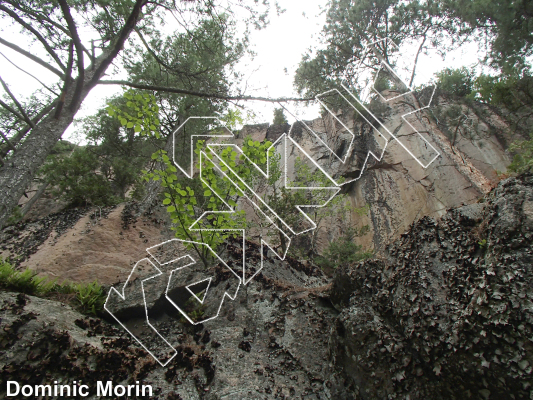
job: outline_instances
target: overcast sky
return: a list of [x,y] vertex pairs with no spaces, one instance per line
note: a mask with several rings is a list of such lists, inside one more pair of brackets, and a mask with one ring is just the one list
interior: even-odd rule
[[[293,88],[293,79],[296,68],[306,50],[317,45],[325,19],[325,13],[321,11],[328,2],[324,0],[293,0],[282,4],[285,12],[278,16],[273,8],[270,17],[270,24],[266,29],[251,32],[250,40],[256,55],[253,60],[247,59],[240,63],[238,69],[245,74],[244,81],[237,84],[242,88],[246,84],[247,94],[267,97],[293,97],[297,96]],[[418,72],[428,77],[447,66],[455,67],[476,62],[477,58],[476,52],[471,48],[448,55],[445,63],[437,56],[423,58],[419,62]],[[29,96],[38,85],[31,77],[17,70],[0,55],[0,68],[3,78],[9,83],[12,90],[20,96]],[[89,94],[76,118],[93,114],[97,110],[105,106],[105,99],[122,90],[119,86],[98,86]],[[54,81],[55,76],[43,68],[36,65],[4,46],[0,46],[0,51],[16,63],[28,70],[45,82]],[[258,102],[248,102],[243,104],[257,116],[250,123],[272,122],[273,110],[277,104]],[[305,107],[292,103],[285,106],[301,119],[312,119],[318,117],[318,106]],[[73,135],[76,129],[74,123],[68,130],[64,138],[68,140],[79,141]],[[289,116],[289,123],[295,119]]]

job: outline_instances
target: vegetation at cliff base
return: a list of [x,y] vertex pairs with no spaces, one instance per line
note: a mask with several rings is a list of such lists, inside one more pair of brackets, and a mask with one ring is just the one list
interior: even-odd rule
[[55,279],[51,280],[46,277],[37,277],[37,273],[29,269],[22,271],[18,271],[7,261],[0,259],[0,288],[7,290],[11,290],[34,296],[55,299],[61,299],[67,302],[82,313],[92,315],[98,315],[103,311],[106,295],[102,287],[95,281],[91,283],[79,283],[79,284],[64,282],[60,284]]

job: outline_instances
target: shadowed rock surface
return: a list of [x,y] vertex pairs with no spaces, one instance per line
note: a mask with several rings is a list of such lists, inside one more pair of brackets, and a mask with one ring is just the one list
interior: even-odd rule
[[533,397],[532,382],[533,348],[533,175],[504,181],[486,197],[486,201],[450,211],[439,221],[426,217],[417,223],[388,249],[383,259],[366,261],[354,266],[346,266],[336,272],[330,297],[341,311],[331,335],[332,360],[343,372],[357,399],[387,398],[434,399],[528,399]]
[[[162,368],[122,327],[97,318],[87,318],[59,302],[8,292],[0,293],[0,372],[3,381],[12,380],[33,384],[82,380],[90,386],[94,397],[96,380],[112,380],[116,385],[138,381],[153,385],[156,399],[174,399],[528,399],[532,397],[533,333],[532,243],[533,233],[533,175],[505,180],[480,203],[452,210],[439,220],[426,217],[416,223],[379,258],[339,268],[332,282],[320,270],[292,259],[282,262],[267,255],[264,268],[250,284],[240,287],[235,301],[225,300],[219,318],[193,326],[171,307],[163,294],[167,281],[154,286],[154,296],[148,309],[151,321],[176,350],[176,356]],[[116,308],[122,320],[150,350],[165,352],[153,332],[143,328],[142,279],[147,277],[140,274],[131,281],[131,303]],[[210,289],[212,296],[219,297],[227,289],[219,265],[208,271],[216,277]],[[241,250],[238,242],[230,242],[224,251],[224,256],[234,268],[238,265]],[[259,248],[249,242],[249,266],[259,268]],[[208,315],[218,303],[209,303],[186,310]]]

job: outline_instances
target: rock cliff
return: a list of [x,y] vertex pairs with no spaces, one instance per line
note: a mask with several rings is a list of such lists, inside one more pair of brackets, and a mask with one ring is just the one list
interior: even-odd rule
[[[2,380],[17,380],[34,384],[80,380],[90,385],[96,380],[113,380],[115,384],[133,383],[137,380],[153,385],[156,399],[383,399],[399,398],[420,399],[527,399],[533,396],[531,381],[533,361],[533,278],[531,270],[533,259],[533,175],[504,180],[479,203],[447,211],[440,219],[425,217],[416,222],[378,258],[340,267],[332,281],[316,268],[291,259],[284,262],[269,258],[265,267],[250,284],[242,288],[234,301],[226,302],[219,318],[197,326],[186,323],[161,302],[150,302],[150,311],[160,330],[177,349],[177,356],[165,367],[161,367],[123,329],[98,318],[86,318],[62,303],[9,292],[1,292],[0,365]],[[143,321],[130,307],[121,310],[133,329]],[[239,259],[239,247],[237,242],[228,244],[225,257]],[[150,337],[139,328],[139,337],[151,346]],[[249,259],[252,264],[260,262],[256,248]],[[213,290],[223,290],[223,285],[215,284]]]

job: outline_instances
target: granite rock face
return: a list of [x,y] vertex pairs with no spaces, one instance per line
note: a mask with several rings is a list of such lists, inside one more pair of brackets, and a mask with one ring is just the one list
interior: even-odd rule
[[341,310],[331,334],[330,349],[335,366],[341,369],[357,398],[365,399],[386,398],[435,399],[528,399],[533,396],[532,377],[533,355],[533,175],[503,181],[482,203],[451,210],[440,220],[425,217],[416,223],[395,243],[388,247],[383,258],[366,261],[354,266],[346,266],[337,272],[331,291],[331,300]]
[[[131,336],[108,315],[103,314],[109,322],[96,318],[86,318],[62,303],[8,292],[0,293],[2,316],[0,328],[0,369],[3,380],[13,380],[30,384],[47,384],[54,381],[69,382],[82,380],[92,388],[97,380],[111,380],[116,384],[132,384],[137,380],[154,387],[154,398],[165,399],[337,399],[350,397],[328,358],[329,331],[338,313],[327,298],[329,281],[320,270],[291,259],[283,262],[268,258],[263,269],[250,284],[241,287],[234,301],[226,299],[219,318],[193,326],[164,300],[165,283],[152,287],[150,293],[160,293],[147,302],[150,321],[176,350],[176,356],[163,368]],[[113,310],[123,324],[128,327],[151,353],[163,359],[168,349],[155,333],[147,328],[140,284],[143,278],[141,271],[132,282],[130,291],[125,291],[127,302],[116,304]],[[227,289],[223,280],[212,282],[209,293],[216,298]],[[239,260],[240,250],[236,244],[230,244],[226,250],[229,259]],[[249,267],[256,267],[259,260],[257,250],[250,243]],[[217,305],[210,302],[206,307],[199,307],[205,316]],[[0,396],[6,394],[3,386]],[[217,271],[209,272],[218,277]]]
[[[369,231],[357,241],[365,248],[381,252],[387,244],[399,237],[413,222],[425,216],[442,217],[447,209],[473,203],[493,188],[499,180],[498,171],[505,171],[510,162],[510,156],[505,150],[515,138],[510,132],[511,125],[492,109],[480,103],[458,105],[443,95],[439,95],[432,100],[434,105],[425,112],[404,116],[420,106],[409,103],[407,98],[368,106],[384,127],[375,128],[355,112],[340,111],[334,116],[326,112],[323,117],[310,121],[299,122],[290,127],[290,136],[325,170],[335,178],[343,177],[347,181],[358,179],[342,188],[348,194],[352,207],[370,206],[368,214],[362,216],[355,211],[344,215],[342,219],[327,221],[319,233],[318,248],[321,252],[327,244],[350,226],[358,228],[368,225]],[[241,135],[251,135],[255,140],[276,139],[272,132],[289,132],[288,126],[269,126],[262,124],[245,127]],[[295,160],[301,153],[289,154],[287,170],[290,177],[294,172]]]
[[[533,175],[505,180],[481,202],[448,211],[440,220],[426,217],[415,223],[378,258],[339,268],[332,281],[314,266],[290,258],[282,262],[267,254],[264,267],[248,285],[241,286],[233,302],[226,298],[218,318],[194,326],[171,306],[164,294],[168,279],[155,284],[144,309],[142,280],[150,276],[148,270],[133,274],[126,300],[113,309],[120,320],[143,344],[144,348],[106,313],[101,318],[88,318],[59,302],[8,292],[0,292],[0,373],[3,379],[35,384],[81,380],[90,386],[99,379],[125,385],[140,381],[153,387],[156,399],[404,399],[530,399],[532,395],[533,335]],[[215,277],[209,290],[217,298],[230,289],[224,280],[231,273],[216,265],[206,271]],[[146,310],[151,323],[175,350],[175,357],[163,368],[144,349],[164,358],[167,347],[146,324]],[[237,240],[226,245],[222,256],[232,268],[238,266],[242,250]],[[258,245],[247,243],[248,268],[258,270],[260,261]],[[201,317],[216,311],[216,302],[185,310]]]

